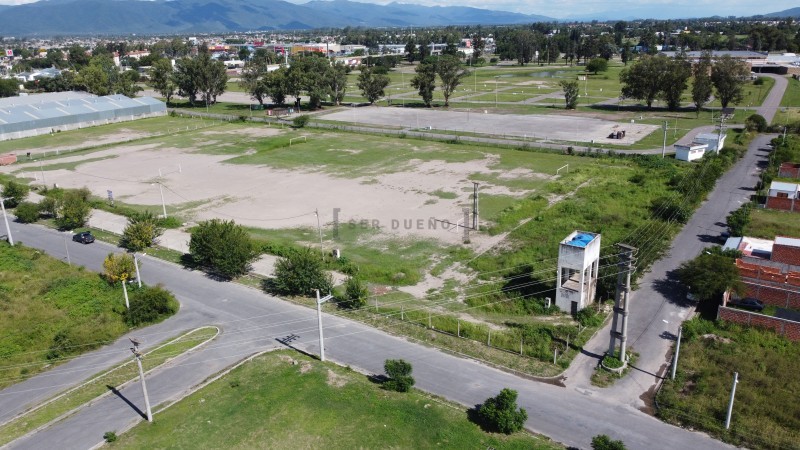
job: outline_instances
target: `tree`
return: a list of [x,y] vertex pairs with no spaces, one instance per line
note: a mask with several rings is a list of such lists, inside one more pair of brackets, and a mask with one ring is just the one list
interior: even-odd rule
[[735,256],[721,251],[715,247],[712,251],[704,252],[694,259],[681,264],[676,273],[681,282],[690,289],[694,296],[700,301],[716,301],[727,290],[731,289],[739,293],[743,292],[743,287],[738,270],[734,263]]
[[296,80],[298,89],[297,93],[302,90],[309,96],[309,106],[312,110],[320,108],[322,99],[330,96],[330,79],[331,66],[330,62],[327,58],[314,54],[306,56],[296,57],[289,68],[290,78]]
[[305,248],[300,250],[292,251],[286,257],[279,259],[275,266],[273,288],[277,293],[285,295],[297,295],[310,296],[317,288],[321,292],[327,292],[332,291],[333,285],[332,277],[324,271],[322,261],[317,252],[309,248]]
[[178,95],[188,98],[191,105],[194,105],[197,99],[197,95],[199,91],[199,73],[198,64],[196,60],[192,58],[185,57],[175,62],[174,72],[172,74],[172,79],[178,90]]
[[149,75],[150,80],[147,84],[162,96],[166,98],[167,105],[169,105],[171,98],[174,96],[177,86],[173,78],[173,68],[170,60],[164,59],[158,59],[153,65],[150,70]]
[[415,61],[418,54],[417,45],[413,38],[414,37],[409,37],[405,47],[405,51],[408,62],[412,63]]
[[15,214],[19,222],[24,223],[31,223],[36,222],[39,218],[40,214],[40,210],[38,204],[30,202],[23,201],[18,204],[15,210]]
[[518,394],[515,390],[504,388],[497,396],[486,400],[480,407],[478,411],[478,415],[489,428],[506,434],[510,434],[515,432],[521,430],[528,416],[526,410],[521,408],[518,410],[516,402]]
[[408,392],[415,383],[415,379],[411,376],[412,368],[411,364],[401,359],[394,360],[390,359],[385,360],[384,369],[389,379],[382,385],[387,389],[399,392]]
[[621,60],[626,67],[627,63],[633,59],[631,49],[629,44],[625,44],[622,50],[621,55]]
[[664,87],[664,78],[668,68],[668,58],[662,54],[657,56],[645,56],[620,73],[620,80],[623,85],[622,90],[622,95],[627,98],[642,100],[646,103],[647,107],[651,108],[652,104]]
[[369,295],[369,291],[361,279],[356,276],[349,276],[345,283],[345,290],[343,302],[347,307],[355,309],[366,305],[367,299]]
[[560,84],[564,92],[565,99],[566,109],[576,109],[579,93],[579,87],[577,81],[571,80],[572,81],[562,80]]
[[698,116],[703,107],[711,98],[713,91],[713,85],[710,74],[712,66],[711,59],[711,53],[706,50],[701,56],[698,62],[694,65],[693,70],[694,80],[692,90],[692,97],[696,110]]
[[82,194],[78,191],[70,191],[65,193],[61,202],[58,215],[55,219],[56,225],[62,229],[71,230],[83,226],[88,219],[91,213],[91,208]]
[[110,81],[107,73],[98,65],[90,65],[83,68],[76,76],[76,85],[81,89],[92,94],[103,96],[110,94]]
[[334,105],[339,106],[345,95],[347,87],[347,75],[350,68],[340,61],[334,63],[331,67],[328,79],[330,95],[332,101]]
[[433,99],[433,92],[435,89],[435,83],[436,71],[435,64],[426,60],[415,68],[416,75],[411,79],[411,85],[418,90],[419,95],[422,97],[424,104],[428,107],[430,107]]
[[134,278],[136,273],[134,260],[132,255],[126,253],[114,254],[110,252],[103,262],[104,274],[105,278],[112,284],[118,281],[126,282],[126,281]]
[[663,75],[663,88],[659,96],[662,99],[667,103],[668,110],[674,111],[680,108],[680,104],[683,93],[688,86],[688,81],[691,75],[691,64],[684,58],[679,55],[667,61],[666,67],[666,71]]
[[15,79],[0,79],[0,97],[13,97],[19,94],[19,82]]
[[264,79],[264,84],[266,85],[266,89],[274,104],[284,105],[287,94],[286,78],[287,70],[284,66],[274,71],[267,73]]
[[389,77],[385,75],[375,73],[375,68],[370,68],[362,67],[361,72],[358,77],[358,86],[361,91],[363,96],[368,99],[369,103],[372,104],[381,97],[385,95],[385,89],[388,85],[390,81]]
[[626,450],[624,443],[620,440],[613,440],[607,435],[602,434],[593,437],[591,444],[592,450]]
[[5,207],[10,208],[14,208],[21,202],[27,198],[30,189],[28,185],[23,184],[10,180],[4,185],[2,194],[5,199]]
[[141,213],[136,213],[130,216],[120,241],[120,246],[134,252],[143,250],[157,243],[157,239],[163,234],[164,229],[160,226],[159,221],[149,210]]
[[72,66],[74,70],[78,71],[84,67],[89,64],[90,57],[88,55],[86,49],[78,44],[74,44],[68,48],[68,63]]
[[600,72],[604,72],[608,70],[608,61],[603,58],[594,58],[586,64],[586,72],[593,72],[596,76]]
[[227,221],[216,219],[202,222],[192,231],[189,246],[191,259],[199,266],[225,279],[230,279],[247,273],[251,264],[258,256],[254,243],[245,229],[233,221]]
[[768,126],[766,119],[762,116],[758,114],[753,114],[745,119],[745,127],[748,131],[765,132]]
[[265,78],[268,72],[268,65],[265,60],[260,58],[256,55],[254,58],[246,62],[241,73],[239,84],[246,92],[262,106],[266,97],[268,96],[268,88],[265,82]]
[[479,33],[475,33],[472,38],[472,43],[473,53],[472,55],[473,61],[477,61],[482,55],[485,49],[486,42]]
[[462,79],[470,73],[463,69],[461,60],[457,56],[442,55],[436,63],[436,71],[441,81],[441,86],[442,94],[445,100],[445,107],[449,106],[449,99],[452,94],[460,84]]
[[738,209],[733,211],[727,216],[726,221],[730,235],[733,236],[744,236],[746,229],[750,222],[750,215],[752,208],[752,203],[745,203]]
[[722,107],[726,108],[730,103],[737,104],[743,99],[743,87],[750,74],[750,70],[746,63],[731,58],[730,55],[724,55],[716,61],[711,70],[711,80],[715,88],[717,97],[720,101]]

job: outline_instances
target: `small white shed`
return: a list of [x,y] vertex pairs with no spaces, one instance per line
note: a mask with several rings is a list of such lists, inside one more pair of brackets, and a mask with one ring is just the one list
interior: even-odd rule
[[727,138],[727,134],[705,133],[699,133],[694,139],[694,143],[701,144],[707,144],[707,151],[712,151],[717,153],[724,148],[725,139]]
[[693,144],[685,145],[677,144],[674,146],[676,154],[675,157],[677,160],[686,161],[693,161],[702,158],[708,149],[708,144],[691,143]]
[[800,185],[794,183],[780,182],[774,181],[770,183],[769,193],[769,197],[776,197],[783,198],[796,199],[800,198]]

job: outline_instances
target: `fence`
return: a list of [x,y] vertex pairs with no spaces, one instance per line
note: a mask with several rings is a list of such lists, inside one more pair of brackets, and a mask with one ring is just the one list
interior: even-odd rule
[[765,315],[749,311],[720,306],[718,310],[718,319],[750,326],[755,326],[769,329],[782,336],[793,341],[800,341],[800,322],[793,321]]

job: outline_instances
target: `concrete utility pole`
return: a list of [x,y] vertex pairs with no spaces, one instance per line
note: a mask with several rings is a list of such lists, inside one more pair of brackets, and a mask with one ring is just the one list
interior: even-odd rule
[[478,220],[479,216],[479,212],[478,205],[479,207],[478,196],[479,183],[473,182],[474,193],[473,194],[473,222],[472,227],[475,231],[479,230]]
[[131,350],[133,354],[138,367],[142,388],[146,409],[146,417],[149,422],[153,422],[152,412],[147,391],[145,379],[141,362],[142,354],[138,351],[139,341],[135,339],[130,339],[134,346]]
[[133,255],[137,281],[138,287],[141,289],[142,285],[139,268],[138,259],[136,254],[135,251]]
[[470,240],[469,236],[469,232],[471,228],[469,225],[469,222],[470,212],[469,208],[462,208],[464,214],[463,225],[464,234],[463,237],[463,242],[468,244]]
[[682,334],[682,327],[679,327],[679,332],[677,337],[675,354],[674,355],[673,362],[671,370],[671,379],[674,380],[676,375],[676,371],[678,363],[679,354]]
[[324,252],[322,234],[321,230],[320,219],[318,209],[315,209],[315,214],[317,221],[318,232],[320,244],[321,257],[322,256],[324,260],[324,256],[325,258]]
[[669,122],[665,121],[663,127],[662,125],[664,136],[663,135],[662,154],[662,158],[665,158],[666,145],[667,137],[668,123]]
[[7,232],[7,236],[9,244],[12,246],[14,246],[13,238],[12,237],[6,211],[4,205],[4,201],[8,198],[4,198],[0,197],[0,208],[2,208],[2,212]]
[[725,426],[726,430],[730,428],[730,424],[736,389],[738,382],[738,372],[734,372],[734,379],[732,388],[728,407],[726,417]]
[[[620,259],[618,265],[619,271],[615,299],[614,313],[610,333],[609,355],[615,355],[616,345],[618,339],[620,344],[619,359],[624,362],[626,361],[627,319],[629,312],[629,307],[631,274],[633,270],[634,255],[638,248],[629,246],[625,244],[618,244],[620,251]],[[616,331],[620,325],[620,331]]]
[[324,362],[325,361],[324,346],[324,342],[322,322],[321,313],[321,305],[334,297],[330,294],[320,299],[320,293],[318,289],[316,289],[317,306],[318,320],[319,335],[320,355],[320,360]]
[[129,303],[129,299],[128,297],[126,283],[127,285],[127,276],[123,275],[121,278],[124,296],[126,307],[128,309],[130,309]]
[[67,235],[65,235],[64,237],[66,256],[68,264],[69,265],[71,265],[71,261],[69,252]]

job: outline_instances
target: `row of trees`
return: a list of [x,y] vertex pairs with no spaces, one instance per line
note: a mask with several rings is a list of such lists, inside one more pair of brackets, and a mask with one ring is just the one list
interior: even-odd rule
[[436,78],[438,74],[441,85],[441,91],[445,101],[445,106],[449,106],[449,99],[452,94],[461,83],[462,79],[469,74],[463,67],[461,60],[458,57],[450,55],[443,55],[437,58],[430,57],[421,62],[415,69],[416,74],[411,81],[412,86],[417,89],[419,94],[426,106],[430,107],[433,99],[433,93],[436,87]]
[[226,91],[228,79],[225,65],[220,61],[213,59],[207,48],[203,47],[196,58],[185,57],[176,61],[174,69],[170,60],[166,59],[158,59],[151,68],[149,85],[167,99],[168,104],[175,94],[187,97],[193,106],[200,98],[206,104],[216,103],[216,97]]

